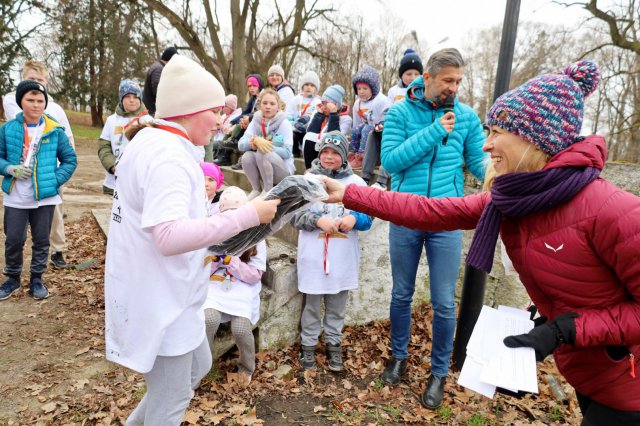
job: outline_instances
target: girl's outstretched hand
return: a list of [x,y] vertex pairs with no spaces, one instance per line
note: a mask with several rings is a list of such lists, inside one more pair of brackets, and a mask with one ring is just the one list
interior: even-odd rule
[[258,214],[260,223],[264,224],[272,221],[275,216],[277,210],[277,206],[279,205],[281,200],[279,199],[270,200],[266,201],[259,197],[250,201],[255,208]]
[[325,203],[338,203],[343,201],[344,194],[345,190],[345,186],[333,179],[329,178],[325,176],[321,176],[321,180],[322,180],[326,188],[326,190],[329,196],[328,200],[324,200]]

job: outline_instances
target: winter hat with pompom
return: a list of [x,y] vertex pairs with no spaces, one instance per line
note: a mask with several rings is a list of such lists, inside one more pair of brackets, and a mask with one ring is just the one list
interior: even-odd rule
[[248,202],[248,198],[246,194],[243,190],[238,187],[230,186],[223,191],[220,197],[219,205],[219,211],[222,212],[233,209],[237,209]]
[[500,96],[489,110],[487,116],[487,124],[500,127],[537,146],[547,154],[554,155],[563,150],[578,140],[582,125],[584,112],[584,100],[596,89],[599,79],[599,70],[594,62],[584,60],[568,66],[562,73],[543,75],[532,79],[521,86]]

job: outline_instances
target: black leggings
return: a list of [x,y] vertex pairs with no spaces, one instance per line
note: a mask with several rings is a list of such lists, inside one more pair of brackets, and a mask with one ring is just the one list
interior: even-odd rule
[[318,152],[316,149],[316,142],[308,139],[303,142],[303,154],[305,166],[305,170],[311,168],[311,164],[314,159],[318,158]]
[[582,426],[629,426],[640,425],[640,411],[633,411],[633,412],[617,410],[601,404],[577,392],[576,393],[578,401],[583,417]]

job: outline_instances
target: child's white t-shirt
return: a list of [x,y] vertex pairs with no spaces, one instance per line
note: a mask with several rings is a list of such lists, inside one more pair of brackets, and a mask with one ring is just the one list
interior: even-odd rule
[[[229,279],[221,272],[214,275],[225,281],[210,280],[209,282],[207,298],[204,305],[205,309],[211,308],[231,316],[236,316],[246,318],[250,320],[252,324],[256,324],[260,317],[260,300],[261,282],[253,283],[247,283],[234,277]],[[266,272],[267,250],[265,240],[257,244],[257,254],[250,259],[247,264]]]
[[311,116],[315,113],[317,105],[321,104],[321,98],[315,94],[312,98],[305,97],[301,94],[297,94],[293,99],[287,106],[287,110],[286,111],[287,117],[290,121],[294,121],[300,117],[304,115]]
[[391,103],[387,97],[380,92],[376,97],[367,101],[361,101],[358,97],[354,103],[352,114],[353,118],[353,129],[357,128],[364,123],[372,125],[376,125],[383,121],[386,114],[386,110],[391,106]]
[[388,98],[391,103],[394,104],[406,98],[407,87],[401,87],[400,83],[391,88],[388,93]]
[[[137,119],[140,124],[153,120],[151,116],[147,114],[139,118],[133,117],[125,117],[114,113],[108,117],[103,128],[100,139],[110,141],[111,145],[111,150],[117,162],[129,141],[124,134],[127,128]],[[115,178],[113,174],[106,172],[103,185],[111,189],[115,189]]]
[[[35,200],[35,195],[33,183],[34,175],[27,179],[14,179],[13,188],[9,194],[4,194],[3,201],[3,206],[21,209],[35,209],[42,206],[57,205],[62,203],[61,197],[57,195],[39,200]],[[46,125],[43,118],[38,124],[27,124],[28,135],[30,144],[39,144]]]
[[[298,241],[298,256],[297,260],[298,288],[300,292],[308,294],[336,294],[345,290],[358,289],[359,259],[359,253],[358,231],[352,230],[346,234],[341,232],[330,236],[325,251],[325,232],[320,229],[312,231],[300,230]],[[308,210],[330,217],[335,220],[345,217],[351,212],[341,204],[330,204],[319,202],[310,206]],[[337,181],[345,185],[352,183],[361,186],[367,185],[359,176],[353,174]],[[329,273],[325,274],[325,260],[329,265]]]
[[[205,191],[204,178],[196,152],[187,139],[157,128],[144,128],[128,145],[119,162],[116,172],[116,183],[107,246],[105,277],[105,331],[107,359],[142,373],[150,371],[157,356],[176,356],[185,354],[197,348],[205,338],[205,326],[202,308],[207,292],[208,272],[203,263],[205,248],[178,255],[164,256],[158,250],[151,234],[152,227],[165,222],[187,218],[194,219],[207,217],[208,202]],[[161,120],[155,122],[185,130],[177,124]]]

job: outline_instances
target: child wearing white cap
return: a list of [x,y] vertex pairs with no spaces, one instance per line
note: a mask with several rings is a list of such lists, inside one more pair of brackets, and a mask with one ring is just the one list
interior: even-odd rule
[[281,99],[287,107],[293,100],[295,96],[295,91],[290,82],[286,80],[284,69],[279,65],[274,65],[269,68],[267,80],[269,84],[269,86],[277,92]]
[[319,90],[320,82],[318,75],[313,71],[306,71],[300,79],[301,92],[293,98],[293,100],[288,104],[286,113],[289,120],[293,125],[293,135],[294,137],[293,150],[294,157],[300,157],[302,141],[311,117],[320,103],[322,99],[317,95]]
[[202,67],[186,57],[176,55],[164,68],[158,87],[155,118],[152,122],[132,127],[125,135],[131,140],[116,166],[114,200],[107,244],[105,272],[105,324],[106,358],[144,375],[147,392],[127,421],[126,425],[179,425],[198,382],[211,368],[211,355],[206,338],[202,307],[207,295],[208,272],[202,261],[209,245],[221,242],[244,230],[262,223],[269,223],[275,215],[278,202],[259,200],[247,204],[234,211],[208,217],[205,181],[194,146],[206,146],[220,124],[220,113],[225,101],[224,91],[219,82]]

